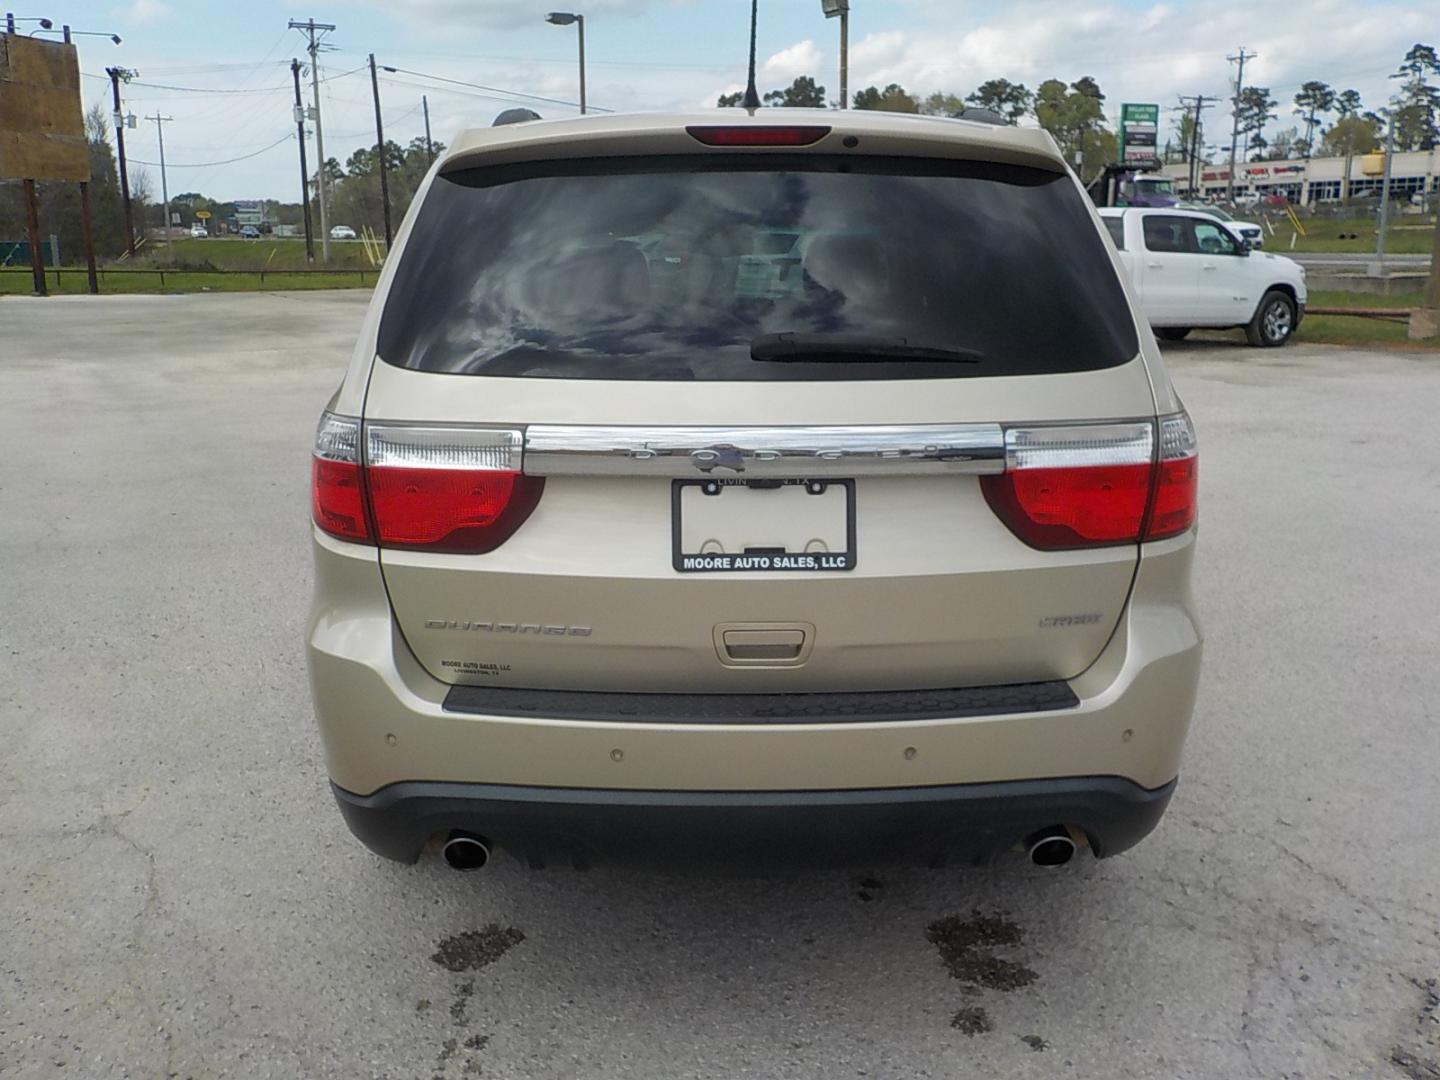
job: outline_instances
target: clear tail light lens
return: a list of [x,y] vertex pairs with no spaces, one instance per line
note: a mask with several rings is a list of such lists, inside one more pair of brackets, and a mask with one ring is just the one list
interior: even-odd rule
[[1197,466],[1194,435],[1187,416],[1181,414],[1161,420],[1160,453],[1156,453],[1156,428],[1152,422],[1006,428],[1006,473],[982,478],[982,490],[995,513],[1022,541],[1038,549],[1055,550],[1135,543],[1179,534],[1194,524]]
[[317,429],[312,465],[312,514],[314,522],[325,532],[341,539],[360,542],[370,542],[360,461],[360,422],[353,418],[336,416],[327,412],[323,414]]
[[1153,504],[1145,534],[1145,540],[1159,540],[1182,533],[1195,525],[1198,503],[1198,452],[1196,436],[1188,415],[1181,413],[1161,419],[1160,428],[1160,452]]
[[[495,549],[513,534],[535,508],[543,490],[544,478],[525,477],[522,472],[523,433],[513,429],[486,429],[374,423],[364,425],[364,469],[356,465],[357,487],[363,494],[361,522],[371,522],[378,546],[478,555]],[[317,438],[316,521],[323,530],[346,539],[367,540],[369,536],[336,531],[334,516],[320,516],[321,438]],[[327,424],[358,424],[355,420],[327,415],[320,426],[323,434]]]

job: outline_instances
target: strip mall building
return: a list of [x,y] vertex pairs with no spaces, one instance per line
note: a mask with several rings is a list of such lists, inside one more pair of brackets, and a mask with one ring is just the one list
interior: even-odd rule
[[[1282,192],[1293,202],[1301,205],[1358,197],[1373,192],[1378,195],[1383,183],[1384,154],[1354,155],[1351,164],[1348,192],[1344,191],[1345,158],[1341,157],[1236,164],[1235,191]],[[1440,146],[1430,151],[1395,153],[1391,169],[1391,198],[1404,199],[1416,193],[1440,193]],[[1201,166],[1198,173],[1200,194],[1209,199],[1223,198],[1228,190],[1230,171],[1227,164]],[[1186,162],[1163,166],[1163,173],[1173,179],[1178,190],[1188,192],[1190,166]]]

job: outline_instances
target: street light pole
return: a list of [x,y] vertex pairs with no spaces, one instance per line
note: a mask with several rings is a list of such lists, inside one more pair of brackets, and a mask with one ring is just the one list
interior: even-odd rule
[[839,98],[839,108],[844,109],[849,108],[848,97],[848,30],[849,0],[821,0],[823,12],[826,18],[840,18],[839,67],[840,89]]
[[565,12],[551,12],[546,15],[546,22],[559,26],[577,25],[579,49],[579,95],[580,111],[582,115],[587,112],[586,100],[585,53],[584,30],[584,14]]
[[576,18],[578,34],[579,82],[579,97],[580,111],[583,116],[587,111],[586,102],[585,46],[584,27],[584,14],[577,14]]

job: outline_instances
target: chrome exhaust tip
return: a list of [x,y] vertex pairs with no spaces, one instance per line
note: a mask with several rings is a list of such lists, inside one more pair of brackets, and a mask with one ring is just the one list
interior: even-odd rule
[[1076,845],[1065,826],[1053,826],[1031,835],[1024,843],[1030,859],[1034,865],[1050,867],[1063,865],[1071,860],[1076,850]]
[[458,871],[472,871],[481,869],[488,863],[490,856],[489,844],[484,838],[468,833],[456,832],[451,834],[443,846],[442,855],[449,866]]

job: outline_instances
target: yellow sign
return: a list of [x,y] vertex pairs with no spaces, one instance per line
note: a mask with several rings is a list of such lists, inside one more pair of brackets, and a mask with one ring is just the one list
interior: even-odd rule
[[208,220],[212,215],[210,211],[204,210],[200,210],[195,213],[195,217],[201,220]]

